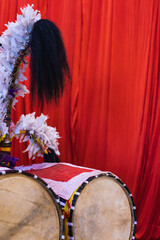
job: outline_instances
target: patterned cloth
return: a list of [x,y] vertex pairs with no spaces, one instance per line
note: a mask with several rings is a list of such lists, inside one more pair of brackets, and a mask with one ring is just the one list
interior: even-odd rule
[[88,168],[81,167],[67,163],[44,163],[40,164],[34,164],[30,166],[25,167],[25,166],[16,167],[15,170],[20,170],[27,171],[43,179],[52,189],[57,195],[65,199],[65,200],[69,200],[74,191],[85,181],[89,178],[89,177],[99,175],[97,174],[103,173],[102,171]]

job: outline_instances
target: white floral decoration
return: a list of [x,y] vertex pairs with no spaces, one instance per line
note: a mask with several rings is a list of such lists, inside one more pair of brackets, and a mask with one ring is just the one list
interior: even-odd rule
[[[18,54],[20,50],[24,50],[29,42],[30,38],[30,34],[33,28],[33,24],[41,18],[39,11],[33,9],[33,5],[27,5],[25,8],[21,9],[22,15],[17,15],[17,20],[14,22],[10,22],[6,24],[7,28],[0,37],[0,45],[1,43],[0,50],[0,131],[1,135],[6,134],[6,124],[2,124],[5,118],[7,109],[7,104],[10,99],[13,98],[9,93],[9,88],[12,81],[11,75],[13,71],[17,58],[19,57]],[[15,98],[19,96],[25,97],[23,96],[29,92],[25,86],[19,81],[23,82],[25,80],[24,72],[26,67],[26,63],[23,64],[23,69],[19,69],[17,73],[14,89],[19,89],[14,92],[14,99],[11,106],[13,107],[17,101]]]
[[5,123],[1,121],[0,122],[0,141],[3,140],[3,136],[7,134],[8,132],[8,128],[6,124],[7,123]]
[[16,136],[16,138],[20,138],[20,142],[24,142],[29,141],[29,145],[28,146],[24,152],[28,151],[29,155],[29,158],[33,157],[34,159],[37,153],[37,156],[42,156],[44,152],[47,148],[50,148],[54,150],[57,155],[60,155],[58,148],[58,143],[59,133],[55,130],[57,129],[50,126],[47,126],[46,119],[47,121],[48,117],[42,114],[39,117],[35,118],[35,112],[30,114],[24,115],[21,116],[14,129],[12,134]]
[[[29,51],[30,36],[34,23],[40,20],[41,16],[39,11],[33,9],[33,3],[30,7],[28,4],[25,8],[21,9],[22,15],[17,15],[17,20],[14,22],[10,22],[6,25],[7,27],[2,36],[0,36],[0,102],[0,140],[3,139],[4,135],[9,134],[11,138],[15,137],[20,138],[20,142],[24,142],[28,141],[29,145],[24,152],[28,151],[29,155],[29,158],[37,156],[42,156],[45,151],[49,148],[53,149],[58,156],[59,154],[58,145],[58,141],[59,135],[55,128],[48,126],[47,125],[46,121],[48,117],[42,114],[39,117],[35,118],[35,112],[27,115],[22,115],[20,119],[16,124],[11,133],[10,132],[5,121],[7,113],[8,102],[11,102],[11,108],[15,105],[18,100],[16,98],[20,96],[24,97],[29,91],[23,83],[26,79],[24,74],[27,64],[21,57],[20,52],[27,49]],[[22,68],[18,65],[16,73],[16,77],[14,77],[14,86],[10,87],[13,83],[12,75],[17,59],[23,60],[23,64]]]

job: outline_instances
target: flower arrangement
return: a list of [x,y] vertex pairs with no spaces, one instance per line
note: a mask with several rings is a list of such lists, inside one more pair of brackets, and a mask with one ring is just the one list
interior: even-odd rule
[[[55,153],[59,155],[57,138],[59,138],[59,134],[57,133],[55,128],[50,127],[46,125],[47,115],[46,117],[42,113],[40,117],[35,118],[35,113],[28,114],[27,116],[22,115],[20,119],[16,124],[14,128],[11,131],[11,110],[17,102],[17,97],[20,96],[24,97],[29,91],[23,83],[26,79],[23,73],[27,65],[25,58],[29,53],[30,49],[30,41],[31,33],[34,23],[40,20],[41,16],[39,11],[33,9],[33,5],[28,5],[22,9],[21,8],[22,15],[17,15],[17,20],[14,22],[9,22],[6,29],[3,34],[0,38],[0,139],[1,147],[0,162],[5,162],[6,151],[8,153],[10,151],[4,150],[5,144],[8,148],[8,143],[10,143],[13,137],[20,138],[20,141],[28,141],[29,145],[25,151],[29,151],[29,157],[41,156],[43,153],[47,153],[48,148],[54,149]],[[23,66],[21,69],[20,67],[23,62]],[[3,145],[3,152],[2,149],[2,144]],[[8,159],[6,162],[8,163]]]
[[[34,12],[33,6],[27,5],[28,6],[21,10],[23,15],[17,15],[17,20],[14,22],[9,22],[8,25],[6,23],[7,28],[4,32],[0,38],[0,44],[1,42],[0,51],[0,114],[1,118],[0,119],[1,131],[2,135],[6,134],[8,132],[6,128],[5,124],[1,124],[2,123],[7,122],[5,120],[7,113],[8,108],[14,106],[17,101],[16,97],[20,96],[24,97],[25,94],[29,93],[26,87],[22,82],[26,79],[23,73],[25,70],[27,64],[24,58],[29,52],[29,48],[30,34],[34,23],[40,19],[41,17],[40,13],[36,10]],[[23,62],[23,67],[24,68],[20,69],[21,62]]]
[[20,137],[20,142],[21,142],[29,141],[29,144],[25,152],[28,151],[29,153],[29,158],[33,157],[34,158],[36,154],[41,157],[43,152],[47,153],[47,149],[49,148],[54,149],[55,153],[58,155],[60,154],[58,148],[58,144],[57,139],[59,138],[59,134],[57,133],[56,128],[51,127],[46,125],[46,121],[48,117],[42,114],[39,117],[35,118],[35,112],[24,116],[26,115],[22,115],[20,119],[17,123],[14,129],[12,134],[14,133],[17,139],[18,138]]

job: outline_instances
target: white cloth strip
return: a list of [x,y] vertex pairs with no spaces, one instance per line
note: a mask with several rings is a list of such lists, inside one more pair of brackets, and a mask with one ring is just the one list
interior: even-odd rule
[[32,169],[34,170],[38,170],[48,168],[53,166],[57,164],[58,163],[41,163],[39,164],[35,164],[27,166],[22,165],[14,168],[15,170],[19,170],[28,171]]
[[85,181],[90,177],[95,176],[101,173],[103,173],[99,170],[95,170],[91,172],[86,172],[79,174],[76,176],[72,178],[68,181],[67,182],[57,181],[50,179],[46,178],[42,178],[46,183],[50,185],[55,194],[62,198],[66,200],[69,200],[73,193],[74,192],[75,192],[78,187],[84,182],[88,183],[88,181]]
[[0,172],[8,170],[11,170],[9,168],[5,167],[0,167]]

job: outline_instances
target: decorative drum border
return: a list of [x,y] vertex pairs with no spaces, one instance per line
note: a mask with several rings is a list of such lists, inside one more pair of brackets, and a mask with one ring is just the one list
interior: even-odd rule
[[28,172],[20,170],[2,170],[1,172],[0,170],[0,175],[11,174],[16,174],[14,173],[22,174],[24,175],[32,178],[38,182],[44,187],[55,202],[54,201],[60,220],[60,239],[65,239],[64,232],[64,216],[61,211],[60,201],[58,196],[54,193],[52,189],[44,180],[40,178],[36,175],[34,175]]
[[[77,190],[74,195],[71,203],[70,212],[70,216],[68,220],[68,230],[69,238],[70,240],[74,240],[73,231],[74,225],[72,221],[72,218],[75,207],[75,205],[79,195],[86,185],[94,179],[100,177],[106,176],[111,178],[115,180],[122,188],[125,192],[129,199],[129,204],[131,208],[132,212],[132,216],[133,224],[131,229],[133,233],[130,239],[131,240],[135,239],[136,228],[137,224],[136,209],[136,207],[134,203],[133,197],[127,186],[115,175],[110,172],[106,172],[108,173],[104,173],[94,176],[90,177],[85,181],[82,184]],[[67,200],[60,198],[60,204],[63,209]]]

